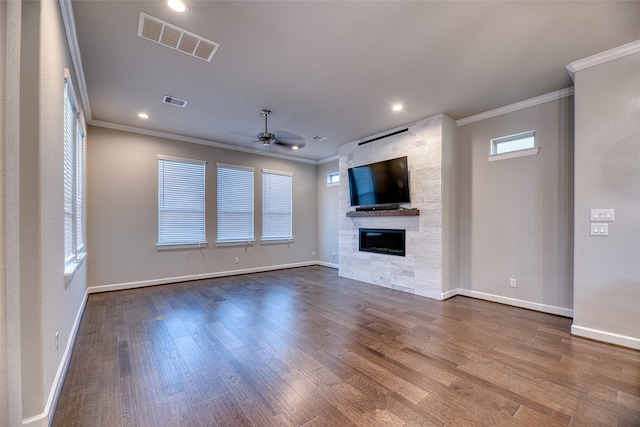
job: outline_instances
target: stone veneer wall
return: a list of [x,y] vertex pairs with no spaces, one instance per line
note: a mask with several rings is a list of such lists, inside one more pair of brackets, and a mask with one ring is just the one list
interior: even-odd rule
[[[449,286],[443,286],[443,187],[442,177],[446,176],[442,168],[444,132],[443,122],[453,120],[443,115],[438,115],[420,121],[408,126],[408,132],[359,146],[357,141],[344,145],[340,148],[339,249],[340,253],[339,268],[340,276],[436,299],[444,299]],[[403,206],[420,209],[420,216],[358,217],[347,217],[346,212],[354,209],[349,202],[348,168],[399,157],[407,155],[408,161],[411,203]],[[402,257],[358,251],[358,228],[390,228],[406,230],[406,256]]]

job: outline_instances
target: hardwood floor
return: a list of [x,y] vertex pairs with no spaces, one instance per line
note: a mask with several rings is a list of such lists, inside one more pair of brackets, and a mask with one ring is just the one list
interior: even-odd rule
[[442,302],[337,277],[337,271],[320,266],[294,269],[90,295],[79,330],[70,365],[54,417],[53,426],[456,426],[479,425],[526,426],[570,425],[581,426],[640,426],[640,352],[570,336],[570,319],[459,296]]

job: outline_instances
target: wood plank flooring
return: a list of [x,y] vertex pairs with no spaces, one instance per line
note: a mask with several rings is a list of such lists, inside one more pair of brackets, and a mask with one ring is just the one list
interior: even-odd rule
[[52,425],[57,426],[441,426],[497,425],[502,426],[640,426],[640,352],[570,336],[570,319],[459,296],[442,302],[337,277],[337,271],[320,266],[294,269],[90,295]]

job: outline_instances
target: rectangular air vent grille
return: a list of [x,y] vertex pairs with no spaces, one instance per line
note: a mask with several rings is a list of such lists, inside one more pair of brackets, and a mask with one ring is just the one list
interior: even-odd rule
[[180,28],[161,20],[141,12],[139,17],[138,36],[197,58],[210,62],[220,45],[214,42]]
[[175,106],[182,107],[182,108],[186,107],[188,101],[173,97],[169,96],[164,96],[162,103],[169,104]]
[[322,136],[318,135],[314,135],[316,136],[311,137],[311,140],[319,142],[321,142],[325,141],[329,138]]

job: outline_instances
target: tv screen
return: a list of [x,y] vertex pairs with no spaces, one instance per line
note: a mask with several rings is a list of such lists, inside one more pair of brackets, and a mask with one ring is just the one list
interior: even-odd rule
[[407,162],[407,156],[398,158],[356,167],[348,169],[348,174],[351,206],[366,205],[377,205],[407,203],[410,202],[409,181]]

